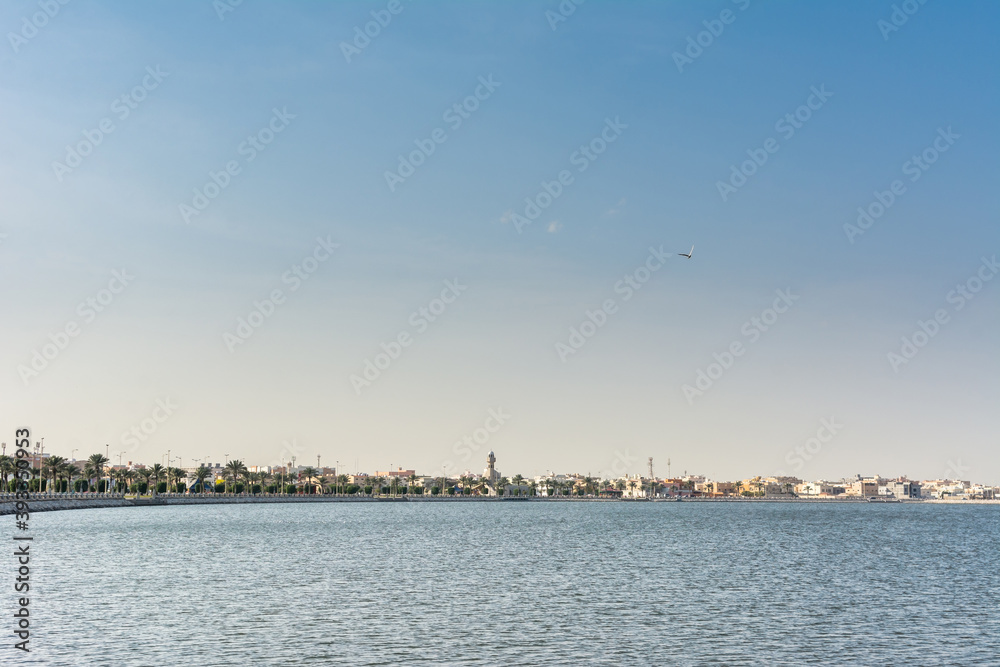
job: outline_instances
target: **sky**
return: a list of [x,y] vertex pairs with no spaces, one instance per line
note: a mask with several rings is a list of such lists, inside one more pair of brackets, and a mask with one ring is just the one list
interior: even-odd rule
[[997,177],[1000,148],[996,3],[580,2],[118,2],[3,2],[0,54],[0,432],[12,451],[15,428],[29,427],[47,451],[74,459],[108,451],[112,460],[188,465],[239,458],[249,465],[314,462],[352,472],[414,467],[421,474],[480,472],[491,448],[503,475],[561,472],[609,476],[645,472],[652,456],[656,475],[703,474],[721,480],[782,473],[810,479],[878,474],[1000,482],[1000,371]]

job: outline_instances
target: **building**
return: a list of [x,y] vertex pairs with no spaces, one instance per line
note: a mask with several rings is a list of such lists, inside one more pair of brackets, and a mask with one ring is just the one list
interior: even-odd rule
[[489,496],[494,496],[498,495],[497,485],[498,485],[501,475],[495,468],[496,457],[492,450],[488,453],[487,460],[487,466],[484,470],[482,481],[486,489]]
[[823,481],[815,482],[803,482],[795,486],[795,493],[802,496],[809,496],[816,497],[820,496],[827,497],[831,497],[844,494],[846,490],[845,486]]
[[846,495],[850,496],[873,497],[877,497],[880,484],[877,479],[857,479],[846,486]]
[[647,481],[638,475],[631,477],[625,477],[625,486],[622,497],[631,499],[646,498],[648,494]]
[[884,485],[879,486],[878,495],[891,496],[897,498],[921,498],[921,484],[905,480],[889,481]]
[[400,478],[408,478],[416,475],[415,470],[405,470],[399,467],[394,471],[376,471],[375,475],[377,476],[389,478],[393,477]]
[[725,482],[714,481],[703,483],[700,490],[704,493],[714,496],[722,496],[733,495],[736,491],[734,482]]

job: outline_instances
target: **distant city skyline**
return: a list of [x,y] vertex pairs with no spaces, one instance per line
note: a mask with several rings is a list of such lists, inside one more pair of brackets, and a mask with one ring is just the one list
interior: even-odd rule
[[1000,484],[1000,357],[996,162],[1000,105],[994,31],[1000,11],[996,3],[923,4],[901,24],[891,3],[582,3],[569,12],[558,3],[184,4],[109,5],[75,0],[36,26],[37,1],[0,6],[6,44],[0,51],[0,192],[6,208],[0,223],[0,395],[3,441],[24,425],[54,453],[127,452],[130,459],[156,461],[168,451],[187,460],[237,451],[245,461],[268,465],[287,454],[362,469],[479,469],[487,451],[496,450],[500,468],[534,476],[548,470],[643,473],[647,458],[720,479],[781,473],[817,480],[889,472],[927,480],[963,470],[966,479]]

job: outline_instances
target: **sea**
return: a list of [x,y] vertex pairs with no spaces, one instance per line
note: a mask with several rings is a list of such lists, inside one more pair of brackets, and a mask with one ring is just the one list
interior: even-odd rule
[[37,513],[31,516],[30,654],[14,649],[15,558],[2,558],[7,646],[0,649],[0,664],[81,665],[916,665],[1000,665],[1000,507],[987,505],[653,502],[444,502],[353,502],[133,507]]

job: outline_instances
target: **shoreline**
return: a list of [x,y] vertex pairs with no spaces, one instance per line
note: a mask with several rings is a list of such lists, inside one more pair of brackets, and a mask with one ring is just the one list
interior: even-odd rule
[[[485,502],[489,503],[548,502],[654,503],[674,502],[695,503],[767,503],[874,504],[922,504],[1000,505],[1000,500],[926,499],[905,499],[870,502],[863,498],[793,498],[773,497],[754,498],[750,497],[730,498],[686,498],[679,501],[673,498],[635,499],[580,497],[492,497],[478,496],[466,497],[384,496],[341,496],[331,495],[309,496],[192,496],[185,495],[148,497],[113,495],[96,495],[92,497],[55,497],[42,494],[33,494],[27,500],[30,513],[116,507],[135,507],[230,504],[323,503],[337,502],[358,503],[378,503],[421,502],[440,503]],[[0,516],[16,513],[14,494],[0,494]]]

